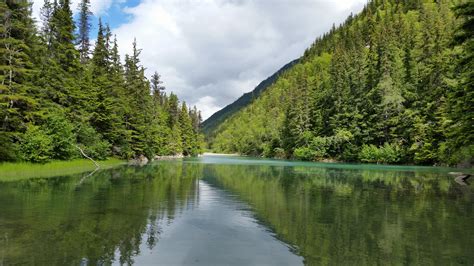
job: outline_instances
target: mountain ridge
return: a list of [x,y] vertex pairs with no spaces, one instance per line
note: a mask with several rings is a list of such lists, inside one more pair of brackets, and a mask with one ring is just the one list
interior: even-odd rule
[[269,87],[275,82],[282,73],[289,69],[300,61],[300,58],[293,60],[286,64],[273,74],[264,80],[259,83],[252,91],[245,93],[233,102],[229,104],[212,115],[208,118],[201,124],[202,130],[206,137],[207,138],[211,138],[220,125],[227,119],[239,111],[253,102],[257,98]]

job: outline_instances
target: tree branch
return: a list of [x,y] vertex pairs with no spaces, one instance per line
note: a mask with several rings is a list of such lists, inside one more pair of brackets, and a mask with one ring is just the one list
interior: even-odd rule
[[95,165],[97,170],[98,169],[100,168],[100,165],[94,160],[86,154],[84,152],[79,146],[75,145],[74,146],[78,149],[79,149],[82,155],[93,162]]

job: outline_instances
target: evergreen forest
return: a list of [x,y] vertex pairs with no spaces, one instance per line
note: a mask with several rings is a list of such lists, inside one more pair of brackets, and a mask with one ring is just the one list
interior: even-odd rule
[[275,82],[250,104],[221,123],[212,134],[211,146],[214,151],[253,155],[258,156],[316,161],[346,161],[376,163],[398,163],[428,165],[447,165],[468,166],[473,164],[474,143],[474,1],[440,0],[373,0],[368,2],[361,13],[349,16],[340,26],[334,26],[325,34],[317,39],[294,66],[282,73]]
[[121,60],[116,38],[107,24],[99,22],[96,42],[90,41],[91,21],[90,0],[82,0],[78,8],[78,15],[74,17],[70,0],[45,0],[41,13],[41,22],[34,21],[31,12],[31,3],[26,0],[1,0],[0,5],[0,154],[0,161],[27,161],[44,163],[50,160],[66,160],[81,157],[80,149],[94,159],[104,159],[111,156],[126,159],[136,158],[143,155],[149,158],[159,155],[196,155],[202,152],[203,137],[199,132],[201,116],[198,110],[187,105],[172,93],[166,93],[160,75],[156,72],[150,77],[145,76],[145,68],[140,61],[140,50],[136,40],[133,44],[133,52]]

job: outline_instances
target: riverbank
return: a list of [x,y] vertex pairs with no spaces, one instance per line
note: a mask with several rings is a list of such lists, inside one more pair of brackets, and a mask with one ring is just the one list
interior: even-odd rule
[[206,152],[199,156],[244,156],[236,153],[227,154],[225,153],[216,153],[210,152]]
[[[81,173],[95,170],[96,166],[90,160],[84,159],[76,159],[78,160],[64,161],[54,161],[44,164],[39,164],[23,162],[15,163],[0,163],[0,182],[17,181],[17,180],[33,178],[44,178],[64,175],[68,175]],[[102,169],[108,169],[126,163],[125,161],[114,158],[111,158],[104,161],[99,161],[100,167]]]

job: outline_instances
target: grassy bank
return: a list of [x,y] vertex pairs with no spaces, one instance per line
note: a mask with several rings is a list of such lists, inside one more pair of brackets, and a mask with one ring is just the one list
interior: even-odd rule
[[[64,161],[55,161],[44,164],[37,164],[24,162],[16,163],[0,163],[0,182],[5,181],[14,181],[23,179],[34,178],[54,177],[55,176],[75,174],[89,171],[93,171],[96,167],[90,160],[84,159],[76,159],[78,160]],[[113,158],[104,161],[100,161],[101,169],[107,169],[124,163],[124,161]]]

